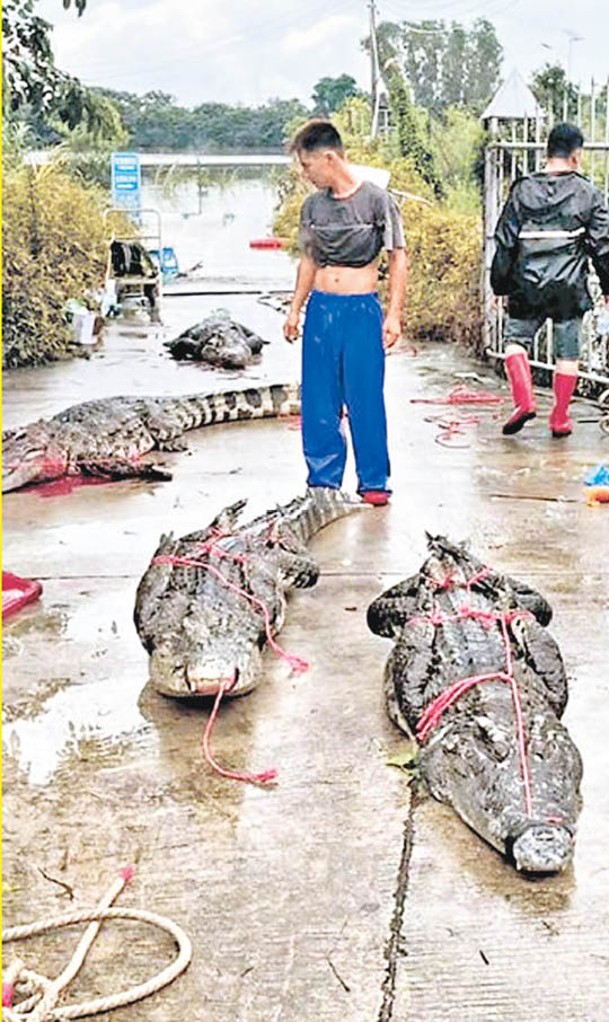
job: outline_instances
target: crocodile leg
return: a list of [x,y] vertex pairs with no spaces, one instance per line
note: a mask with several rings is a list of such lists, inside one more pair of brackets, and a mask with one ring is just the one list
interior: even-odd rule
[[165,481],[173,479],[172,471],[160,464],[152,462],[104,459],[103,463],[92,460],[78,461],[78,470],[85,476],[117,480],[122,479],[137,478],[149,480]]

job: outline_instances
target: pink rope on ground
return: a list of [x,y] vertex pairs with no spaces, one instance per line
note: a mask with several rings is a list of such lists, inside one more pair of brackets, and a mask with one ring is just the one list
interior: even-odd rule
[[[437,404],[441,405],[498,406],[503,404],[504,398],[491,392],[482,390],[474,391],[463,385],[456,385],[445,397],[437,398],[410,398],[411,403]],[[483,420],[481,415],[470,415],[460,419],[451,419],[442,414],[438,416],[427,416],[424,421],[437,425],[440,431],[433,440],[440,445],[455,448],[465,448],[470,445],[454,443],[455,438],[462,435],[465,427],[480,425]]]
[[211,736],[218,715],[221,702],[224,695],[228,693],[234,685],[236,678],[222,681],[217,694],[212,711],[204,729],[203,740],[203,748],[206,761],[214,771],[226,778],[243,782],[261,785],[266,785],[276,780],[277,770],[272,768],[260,773],[250,773],[230,770],[221,766],[214,757],[211,747]]
[[497,406],[503,404],[504,398],[489,391],[479,390],[472,390],[465,385],[460,384],[455,386],[445,397],[439,398],[411,398],[410,403],[420,403],[450,405],[466,404],[471,405],[492,405]]

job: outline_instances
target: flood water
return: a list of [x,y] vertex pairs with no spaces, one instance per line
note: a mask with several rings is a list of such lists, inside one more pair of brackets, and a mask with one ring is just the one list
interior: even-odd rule
[[[196,168],[171,168],[162,172],[146,169],[143,174],[142,207],[160,211],[163,245],[174,247],[181,272],[193,271],[207,281],[256,285],[270,289],[291,289],[295,274],[294,260],[281,250],[259,250],[250,247],[250,241],[271,236],[273,232],[273,216],[279,202],[278,183],[283,172],[281,168],[259,169],[236,167],[231,169],[207,168],[198,172]],[[145,227],[153,223],[153,218],[148,218]]]

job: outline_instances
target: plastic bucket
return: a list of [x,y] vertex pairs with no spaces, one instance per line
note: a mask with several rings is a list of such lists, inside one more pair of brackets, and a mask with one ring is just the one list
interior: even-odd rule
[[82,312],[75,312],[73,316],[73,321],[74,337],[77,343],[85,345],[95,343],[95,338],[93,333],[95,321],[95,312],[84,311]]

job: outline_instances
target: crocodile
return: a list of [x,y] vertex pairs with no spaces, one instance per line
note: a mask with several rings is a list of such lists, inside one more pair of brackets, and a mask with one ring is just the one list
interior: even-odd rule
[[183,435],[186,431],[215,423],[294,414],[300,410],[300,393],[298,384],[278,384],[238,390],[173,397],[110,397],[79,403],[52,417],[3,433],[3,493],[25,486],[78,474],[116,479],[136,477],[154,479],[171,479],[171,473],[163,466],[140,459],[151,451],[177,451],[186,449],[187,443]]
[[228,369],[241,369],[251,364],[254,357],[260,355],[263,345],[269,344],[250,329],[237,322],[219,314],[212,314],[199,323],[189,328],[176,338],[164,344],[174,359],[204,362],[212,366]]
[[[540,594],[519,580],[495,572],[465,550],[442,537],[428,537],[429,555],[417,574],[392,587],[372,602],[366,615],[372,632],[393,639],[395,644],[386,664],[384,681],[387,710],[395,724],[420,743],[419,765],[434,797],[451,805],[467,824],[524,874],[547,874],[565,870],[572,858],[577,817],[581,808],[582,762],[578,751],[561,720],[568,697],[565,670],[558,645],[546,629],[552,617],[551,607]],[[522,727],[516,724],[521,712]]]
[[139,638],[150,655],[149,674],[153,688],[165,695],[186,698],[215,696],[228,683],[227,694],[237,696],[252,690],[260,676],[262,651],[267,641],[276,646],[274,638],[284,623],[287,589],[312,587],[318,579],[319,568],[305,545],[317,531],[356,508],[366,507],[341,491],[327,488],[309,488],[305,494],[240,526],[239,519],[247,501],[241,500],[223,509],[207,527],[177,539],[171,534],[163,537],[137,589],[134,618]]

